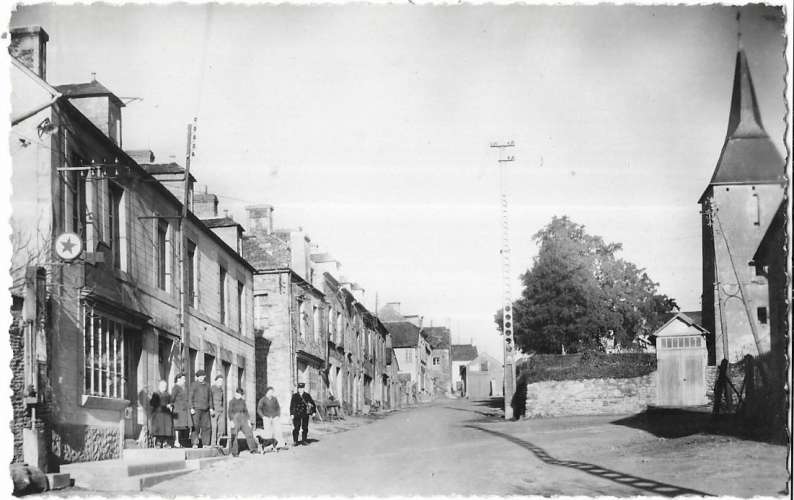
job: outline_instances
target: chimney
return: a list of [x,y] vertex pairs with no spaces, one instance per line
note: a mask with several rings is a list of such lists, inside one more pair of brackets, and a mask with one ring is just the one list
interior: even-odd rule
[[273,231],[273,206],[265,204],[257,205],[247,206],[246,209],[248,213],[248,231],[255,235],[270,235]]
[[218,199],[216,195],[208,192],[206,186],[203,193],[193,193],[193,213],[200,219],[212,219],[218,217]]
[[30,26],[10,29],[11,38],[11,42],[9,46],[9,53],[16,58],[31,70],[44,80],[46,80],[46,47],[49,37],[45,30],[39,26]]

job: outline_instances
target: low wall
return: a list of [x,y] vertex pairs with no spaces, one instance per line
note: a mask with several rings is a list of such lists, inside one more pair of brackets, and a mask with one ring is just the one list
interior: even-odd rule
[[546,381],[527,384],[526,418],[554,417],[559,416],[638,413],[645,410],[649,404],[656,404],[656,383],[657,371],[644,376],[624,379],[593,379],[558,381]]

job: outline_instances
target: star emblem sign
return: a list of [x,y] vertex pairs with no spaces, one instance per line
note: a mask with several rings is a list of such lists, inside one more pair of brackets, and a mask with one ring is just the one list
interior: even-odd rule
[[61,242],[62,247],[62,251],[65,253],[70,254],[73,252],[73,249],[76,245],[72,242],[71,238],[66,237],[68,238],[64,239],[66,240]]
[[74,260],[76,258],[83,252],[83,245],[81,240],[78,235],[72,232],[65,232],[58,236],[55,241],[55,252],[59,258],[68,261]]

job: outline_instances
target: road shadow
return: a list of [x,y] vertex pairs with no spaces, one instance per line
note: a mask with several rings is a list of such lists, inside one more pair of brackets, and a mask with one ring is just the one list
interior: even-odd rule
[[684,495],[713,496],[708,493],[659,482],[601,467],[590,463],[558,459],[551,456],[542,448],[528,441],[500,432],[488,429],[475,425],[466,425],[465,427],[478,430],[507,440],[529,451],[546,464],[571,468],[621,484],[646,491],[658,496],[674,497]]
[[485,406],[491,408],[503,410],[504,408],[504,397],[492,397],[490,398],[481,400],[477,400],[473,401],[474,404],[480,406]]
[[500,414],[493,411],[482,411],[474,409],[454,407],[452,406],[444,406],[443,408],[452,410],[480,415],[480,417],[472,420],[467,420],[467,422],[476,423],[492,422],[496,420],[503,420],[503,416]]
[[652,408],[644,412],[611,422],[611,424],[624,426],[645,431],[659,437],[673,439],[698,434],[707,434],[728,436],[780,445],[786,444],[787,440],[785,430],[771,428],[767,426],[747,425],[739,418],[732,414],[714,415],[710,412],[699,411],[676,408]]

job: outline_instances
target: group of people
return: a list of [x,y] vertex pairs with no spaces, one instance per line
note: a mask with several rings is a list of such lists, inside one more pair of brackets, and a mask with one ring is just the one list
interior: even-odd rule
[[[158,391],[152,394],[148,402],[150,411],[149,434],[153,437],[155,447],[184,447],[189,441],[193,448],[208,446],[219,446],[226,429],[227,417],[230,430],[227,441],[227,451],[236,457],[239,453],[237,438],[239,432],[243,432],[251,454],[260,452],[259,442],[254,438],[251,417],[246,406],[243,388],[236,389],[233,399],[226,404],[223,376],[217,375],[212,386],[207,382],[205,370],[197,370],[189,395],[185,389],[185,374],[176,374],[174,387],[169,393],[166,379],[159,382]],[[266,394],[258,401],[256,411],[263,421],[264,433],[262,453],[267,448],[275,450],[285,445],[280,426],[281,409],[272,387],[267,387]],[[290,416],[293,426],[293,446],[306,444],[309,420],[316,411],[316,406],[312,398],[305,390],[305,384],[299,383],[290,403]]]

